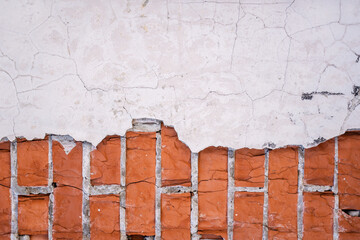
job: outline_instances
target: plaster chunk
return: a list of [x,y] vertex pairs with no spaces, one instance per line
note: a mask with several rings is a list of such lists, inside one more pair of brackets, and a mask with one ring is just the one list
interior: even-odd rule
[[192,151],[197,152],[209,146],[226,146],[236,148],[282,147],[291,143],[311,147],[326,139],[339,135],[349,129],[359,128],[359,98],[353,90],[360,85],[359,1],[293,1],[289,0],[243,1],[192,1],[184,0],[176,2],[159,0],[141,1],[80,1],[10,2],[2,0],[0,4],[0,139],[22,137],[29,139],[43,138],[45,134],[71,135],[78,141],[87,141],[96,146],[107,135],[124,135],[134,118],[152,118],[162,120],[166,126],[173,126],[178,133],[179,140],[187,144]]

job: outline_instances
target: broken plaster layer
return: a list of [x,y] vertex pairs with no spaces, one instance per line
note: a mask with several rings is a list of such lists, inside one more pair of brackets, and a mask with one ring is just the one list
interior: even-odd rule
[[143,117],[161,119],[167,125],[173,125],[183,141],[195,152],[211,145],[221,145],[236,148],[249,147],[253,148],[276,147],[292,144],[308,147],[320,141],[341,134],[347,129],[360,127],[360,96],[359,92],[360,80],[360,0],[275,0],[244,0],[214,1],[192,0],[173,1],[157,0],[135,1],[10,1],[0,0],[0,136],[11,139],[21,135],[28,139],[43,138],[46,133],[65,135],[69,134],[78,140],[87,140],[95,145],[109,134],[124,135],[125,131],[131,128],[131,119]]

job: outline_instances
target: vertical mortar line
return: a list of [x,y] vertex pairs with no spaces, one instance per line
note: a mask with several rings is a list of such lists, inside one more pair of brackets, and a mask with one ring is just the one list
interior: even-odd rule
[[304,182],[303,184],[304,178],[304,158],[305,150],[303,147],[299,147],[298,150],[298,191],[297,216],[297,236],[298,240],[304,239],[303,238],[303,213],[304,207],[303,200]]
[[53,182],[53,166],[52,147],[52,137],[53,136],[49,135],[49,141],[48,139],[49,144],[48,161],[48,167],[49,171],[48,176],[48,186],[50,190],[49,198],[49,202],[48,223],[48,239],[51,240],[52,240],[53,219],[53,201],[54,203],[53,188],[52,184]]
[[155,205],[155,240],[160,240],[161,238],[161,180],[162,182],[161,175],[161,130],[157,132],[156,133],[156,170],[155,174],[156,180],[156,186]]
[[233,238],[234,217],[234,167],[235,162],[234,155],[234,149],[230,148],[228,150],[228,200],[227,205],[228,209],[227,214],[227,222],[228,226],[227,230],[228,236],[228,240],[232,240]]
[[267,240],[268,238],[268,180],[269,162],[269,149],[265,149],[265,153],[264,172],[264,195],[263,214],[263,234],[262,238],[263,240]]
[[83,240],[90,240],[90,208],[89,203],[90,181],[90,156],[91,148],[92,148],[91,144],[87,142],[83,142],[83,147],[82,166],[82,170],[83,182],[82,187],[83,187],[82,208],[82,220]]
[[191,208],[191,239],[194,240],[200,239],[197,233],[198,231],[198,153],[191,153],[191,179],[192,187]]
[[17,140],[15,139],[11,144],[10,148],[11,166],[11,240],[15,240],[18,239],[18,195],[16,190],[17,188]]
[[126,204],[126,135],[125,137],[121,137],[121,146],[120,167],[120,182],[121,186],[123,189],[120,194],[120,224],[121,240],[127,240],[126,231],[126,210],[125,212]]
[[338,186],[338,162],[339,164],[338,155],[338,137],[335,137],[335,147],[334,166],[334,175],[333,192],[335,196],[334,197],[334,202],[333,221],[333,239],[336,240],[338,239],[338,215],[339,205]]

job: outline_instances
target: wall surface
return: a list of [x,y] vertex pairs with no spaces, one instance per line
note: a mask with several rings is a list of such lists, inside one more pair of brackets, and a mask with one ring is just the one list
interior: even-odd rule
[[69,134],[77,140],[86,140],[96,145],[108,134],[123,134],[130,128],[132,119],[145,117],[163,120],[165,124],[175,126],[181,140],[187,143],[194,152],[210,146],[272,148],[292,144],[308,147],[343,133],[348,129],[360,127],[360,62],[360,0],[249,0],[205,1],[197,0],[167,1],[153,0],[131,1],[33,1],[0,1],[0,138],[5,137],[12,140],[18,135],[28,139],[42,138],[47,134]]
[[349,132],[308,149],[296,146],[277,149],[236,149],[221,147],[209,147],[197,153],[192,152],[185,144],[180,141],[174,128],[158,124],[138,124],[123,136],[112,135],[106,138],[95,148],[85,142],[78,142],[68,136],[47,135],[45,139],[30,141],[23,139],[0,143],[0,239],[41,240],[49,239],[118,240],[183,240],[216,239],[220,240],[263,239],[333,240],[360,239],[360,132]]

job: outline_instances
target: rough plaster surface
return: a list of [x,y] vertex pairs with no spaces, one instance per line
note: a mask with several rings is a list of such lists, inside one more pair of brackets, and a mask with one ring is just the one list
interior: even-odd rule
[[183,141],[195,152],[211,145],[222,145],[236,148],[245,147],[259,148],[298,144],[307,147],[342,133],[347,129],[360,127],[360,59],[360,0],[275,0],[174,1],[156,0],[134,1],[0,1],[0,137],[13,139],[17,136],[23,136],[29,139],[43,137],[46,133],[69,134],[78,140],[87,140],[95,145],[108,134],[123,134],[130,128],[132,119],[145,117],[160,119],[167,125],[173,125]]

